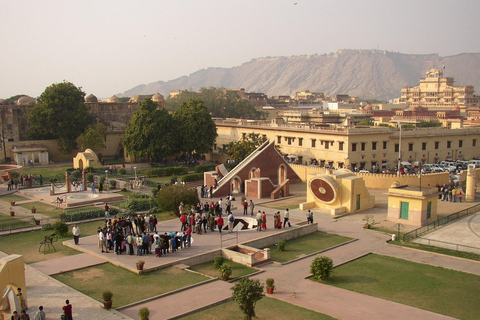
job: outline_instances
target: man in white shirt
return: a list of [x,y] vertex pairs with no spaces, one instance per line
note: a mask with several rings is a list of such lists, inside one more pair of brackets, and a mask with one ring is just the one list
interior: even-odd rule
[[235,219],[233,215],[234,214],[230,212],[230,214],[228,216],[228,233],[233,232],[233,228]]
[[80,244],[79,243],[80,229],[77,225],[74,225],[73,229],[72,227],[72,233],[74,237],[75,246],[76,245]]
[[286,228],[286,224],[288,223],[290,228],[291,226],[291,225],[289,221],[289,209],[287,208],[284,212],[284,220],[283,227]]
[[104,233],[102,232],[104,231],[100,230],[98,232],[98,244],[101,249],[102,254],[104,252],[108,253],[109,252],[106,246]]

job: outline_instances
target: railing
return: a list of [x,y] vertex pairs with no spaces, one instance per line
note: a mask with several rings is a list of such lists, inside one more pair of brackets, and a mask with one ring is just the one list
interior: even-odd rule
[[480,211],[480,204],[474,206],[460,211],[452,214],[421,227],[404,234],[403,237],[403,241],[410,241],[424,234],[436,229],[441,226],[445,225],[451,222]]
[[476,247],[474,247],[458,244],[451,243],[437,240],[420,238],[420,239],[415,240],[415,243],[419,244],[424,245],[441,248],[450,250],[463,252],[475,254],[480,255],[480,248]]

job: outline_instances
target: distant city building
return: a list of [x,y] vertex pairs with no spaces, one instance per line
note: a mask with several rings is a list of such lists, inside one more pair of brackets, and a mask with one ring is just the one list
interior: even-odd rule
[[462,111],[469,107],[478,105],[480,98],[474,95],[474,88],[472,85],[460,86],[454,86],[454,77],[444,77],[442,72],[437,69],[431,69],[426,72],[426,77],[420,79],[420,84],[417,86],[406,86],[402,88],[399,102],[407,104],[411,106],[436,107],[443,107],[452,108],[457,105]]

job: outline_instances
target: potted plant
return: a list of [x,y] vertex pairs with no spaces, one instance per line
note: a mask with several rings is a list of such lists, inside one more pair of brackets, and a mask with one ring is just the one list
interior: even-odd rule
[[15,201],[11,201],[11,206],[15,206],[16,201],[15,203]]
[[275,288],[274,283],[274,279],[272,278],[268,278],[267,277],[266,282],[267,293],[272,294],[273,294]]
[[363,221],[365,222],[364,227],[365,228],[369,229],[372,226],[376,224],[374,220],[374,219],[373,215],[366,215],[365,217],[364,215]]
[[12,216],[12,218],[15,214],[15,213],[11,207],[10,210],[10,216]]
[[227,264],[225,264],[225,263],[221,265],[218,270],[222,279],[224,280],[228,280],[232,273],[232,271],[231,267]]
[[40,225],[40,220],[35,219],[35,217],[32,217],[32,220],[35,225]]
[[103,301],[105,309],[111,309],[113,301],[112,303],[112,301],[113,293],[110,291],[104,291],[103,294]]
[[144,307],[140,309],[138,314],[140,318],[140,320],[149,320],[149,315],[150,313],[148,308]]
[[34,215],[36,212],[36,208],[33,206],[31,210],[31,211]]
[[136,263],[137,270],[143,270],[143,269],[145,262],[146,261],[140,260]]

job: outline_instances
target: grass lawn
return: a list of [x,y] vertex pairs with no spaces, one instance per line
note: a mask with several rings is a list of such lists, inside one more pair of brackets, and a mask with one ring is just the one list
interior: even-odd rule
[[[34,231],[1,236],[0,246],[0,250],[8,254],[20,254],[24,256],[25,263],[31,263],[54,259],[65,256],[79,254],[80,252],[62,245],[62,241],[73,239],[71,233],[66,237],[60,238],[54,244],[57,251],[51,250],[46,252],[46,255],[42,252],[38,252],[39,246],[39,242],[43,240],[46,235],[51,235],[54,230],[47,230],[45,231],[40,230]],[[81,236],[87,236],[96,234],[97,227],[102,225],[102,221],[95,221],[93,222],[79,224],[81,231]],[[68,228],[71,232],[71,227]]]
[[[274,298],[265,297],[256,304],[255,311],[258,320],[264,320],[268,319],[287,320],[296,319],[309,320],[323,320],[336,319],[327,315],[315,312]],[[183,320],[196,320],[200,319],[205,320],[217,320],[244,319],[244,315],[240,310],[237,303],[232,301],[230,301],[195,313],[185,317],[179,318]]]
[[353,240],[350,238],[326,233],[318,231],[295,239],[286,241],[285,250],[283,251],[278,251],[276,245],[269,246],[270,250],[271,259],[278,262],[286,262],[297,258],[303,254],[309,254],[323,250],[348,241]]
[[206,277],[190,272],[173,267],[166,268],[139,275],[119,267],[118,268],[110,263],[52,276],[56,279],[81,292],[99,301],[103,301],[102,294],[104,290],[110,290],[113,294],[113,309],[122,306],[154,296],[207,280]]
[[461,319],[480,319],[480,313],[480,276],[475,275],[384,256],[371,254],[360,259],[351,262],[334,269],[330,278],[321,282],[349,290],[393,301]]
[[9,214],[5,213],[6,214],[0,214],[0,230],[23,227],[28,226],[32,226],[34,222],[24,221],[14,217],[11,217]]
[[447,249],[424,245],[419,244],[410,242],[390,241],[388,242],[393,245],[408,247],[431,252],[433,252],[447,255],[468,259],[473,260],[480,261],[480,255],[458,251],[451,250]]
[[60,174],[64,176],[66,168],[71,168],[74,166],[70,165],[65,165],[63,166],[49,166],[35,167],[31,168],[29,167],[25,167],[22,171],[22,175],[26,175],[33,174],[31,175],[37,174],[37,177],[42,174],[44,185],[49,183],[51,177],[52,178],[58,174]]
[[14,193],[15,194],[11,194],[5,195],[0,197],[0,200],[4,201],[8,203],[12,202],[13,201],[19,201],[30,200],[30,198],[27,198]]
[[[251,268],[241,264],[235,263],[237,262],[229,261],[225,260],[225,263],[229,265],[232,269],[232,274],[229,279],[234,279],[240,277],[251,274],[258,271],[257,269]],[[211,261],[206,263],[201,264],[190,267],[191,270],[214,277],[220,278],[219,273],[214,267],[214,263],[215,262]]]

